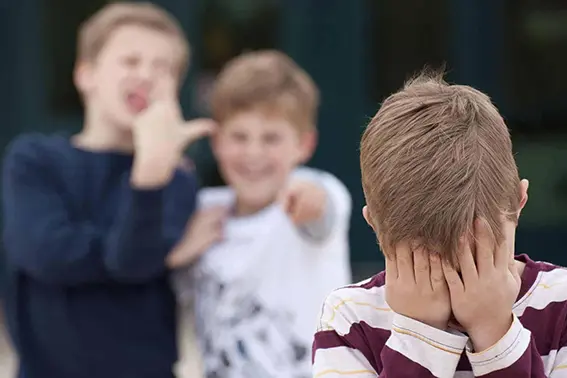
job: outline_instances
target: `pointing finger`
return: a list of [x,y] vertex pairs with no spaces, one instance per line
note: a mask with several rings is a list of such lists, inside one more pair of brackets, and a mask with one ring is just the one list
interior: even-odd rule
[[215,131],[217,126],[215,122],[211,120],[205,119],[199,119],[186,122],[181,126],[181,131],[183,138],[184,145],[188,145],[201,138],[212,135]]

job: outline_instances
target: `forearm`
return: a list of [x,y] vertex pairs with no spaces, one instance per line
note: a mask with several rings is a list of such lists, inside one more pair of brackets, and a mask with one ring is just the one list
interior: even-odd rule
[[132,281],[144,280],[163,273],[165,269],[165,259],[168,247],[163,234],[163,204],[164,188],[148,189],[139,189],[132,187],[128,177],[124,177],[124,184],[123,195],[117,217],[106,240],[105,256],[105,262],[108,269],[117,279]]
[[179,255],[175,252],[185,247],[182,238],[186,232],[187,223],[195,208],[197,185],[196,179],[193,172],[179,171],[174,174],[167,187],[151,189],[138,189],[132,187],[132,182],[125,179],[125,196],[115,226],[109,239],[107,262],[110,270],[118,277],[128,280],[141,281],[162,274],[167,268],[177,267],[174,256]]
[[171,251],[167,254],[165,262],[167,267],[170,269],[178,269],[190,265],[196,261],[201,255],[202,251],[194,248],[191,243],[186,240],[182,239],[179,243],[177,243]]

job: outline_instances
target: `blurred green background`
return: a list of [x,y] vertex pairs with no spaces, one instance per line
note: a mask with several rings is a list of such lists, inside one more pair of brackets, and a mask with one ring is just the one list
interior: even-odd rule
[[[188,117],[208,115],[207,95],[215,75],[225,62],[242,51],[263,48],[278,48],[289,54],[313,76],[322,91],[322,105],[320,113],[320,146],[310,165],[331,171],[344,181],[352,193],[354,206],[351,233],[352,259],[356,277],[367,275],[381,267],[382,260],[373,235],[359,214],[364,202],[359,180],[358,143],[363,127],[387,95],[401,86],[406,78],[425,66],[439,67],[445,64],[450,81],[474,86],[488,93],[503,113],[511,129],[521,175],[530,179],[530,200],[521,220],[517,243],[519,251],[560,264],[567,264],[567,255],[563,252],[567,228],[567,2],[563,0],[390,0],[158,0],[158,4],[167,8],[180,20],[193,46],[192,69],[182,92],[182,104]],[[107,2],[99,0],[28,0],[20,2],[4,2],[0,7],[0,36],[3,49],[0,61],[0,102],[3,118],[0,140],[3,146],[18,133],[36,131],[79,130],[81,123],[80,103],[72,83],[76,30],[80,22]],[[207,185],[221,185],[206,140],[193,147],[190,152],[197,164],[203,183]]]

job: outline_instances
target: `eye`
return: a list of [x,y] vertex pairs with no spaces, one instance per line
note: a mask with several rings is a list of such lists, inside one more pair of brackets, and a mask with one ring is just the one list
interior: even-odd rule
[[241,132],[232,132],[230,135],[231,139],[237,142],[245,142],[247,139],[247,135]]
[[273,144],[271,145],[277,144],[281,141],[281,137],[279,134],[275,133],[268,133],[263,136],[263,141],[267,144]]
[[139,62],[139,58],[136,56],[127,56],[123,58],[122,61],[125,65],[129,67],[133,67],[137,66]]

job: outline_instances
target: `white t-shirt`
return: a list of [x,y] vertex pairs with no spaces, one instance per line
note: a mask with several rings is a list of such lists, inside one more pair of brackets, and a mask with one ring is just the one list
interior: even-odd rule
[[[179,295],[184,296],[190,291],[193,295],[196,314],[196,329],[203,356],[205,377],[232,378],[311,378],[311,345],[321,307],[327,294],[338,287],[351,283],[348,237],[351,209],[351,198],[345,186],[336,178],[328,173],[308,168],[300,168],[292,176],[317,182],[327,190],[328,199],[325,217],[318,223],[301,229],[295,226],[279,205],[274,204],[251,216],[229,219],[225,225],[224,240],[210,249],[191,269],[190,280],[178,281]],[[199,208],[222,205],[232,206],[236,197],[230,187],[203,189],[199,195]]]

